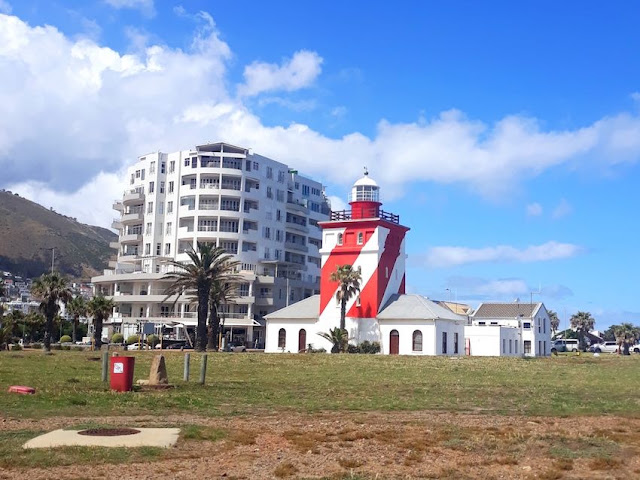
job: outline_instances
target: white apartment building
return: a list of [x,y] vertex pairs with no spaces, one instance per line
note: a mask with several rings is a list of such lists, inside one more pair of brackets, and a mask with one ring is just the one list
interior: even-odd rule
[[238,290],[238,297],[223,307],[224,331],[228,340],[258,347],[264,345],[264,316],[319,292],[321,231],[318,222],[328,219],[329,206],[320,183],[300,175],[287,165],[253,153],[247,149],[223,143],[198,145],[194,149],[169,153],[156,152],[141,156],[127,172],[127,187],[121,200],[116,201],[112,207],[120,213],[111,226],[119,231],[119,240],[110,245],[117,250],[117,258],[102,275],[91,279],[97,291],[114,299],[116,306],[103,337],[117,330],[126,335],[137,333],[139,323],[153,323],[157,325],[193,327],[197,324],[196,307],[187,297],[165,301],[166,282],[161,278],[172,269],[166,260],[189,261],[186,251],[196,247],[197,242],[212,243],[223,248],[238,260],[243,281]]
[[512,303],[485,302],[481,304],[475,312],[470,316],[471,324],[465,327],[465,337],[471,356],[550,356],[551,342],[551,329],[549,315],[543,303],[521,303],[517,301]]

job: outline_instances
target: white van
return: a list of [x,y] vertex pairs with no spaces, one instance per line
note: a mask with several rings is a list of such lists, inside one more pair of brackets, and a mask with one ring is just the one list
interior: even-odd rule
[[564,352],[577,352],[579,349],[579,341],[576,339],[557,339],[552,343],[551,348],[551,353]]

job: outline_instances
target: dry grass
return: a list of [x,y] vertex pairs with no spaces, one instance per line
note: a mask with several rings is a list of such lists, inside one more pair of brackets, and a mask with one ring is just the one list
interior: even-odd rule
[[279,478],[283,478],[291,476],[297,474],[298,470],[294,464],[290,462],[281,462],[274,470],[274,475]]
[[352,469],[357,468],[363,465],[363,462],[360,460],[352,458],[339,458],[338,460],[338,464],[342,467],[346,469]]
[[592,459],[589,463],[590,470],[610,470],[614,469],[618,467],[623,463],[621,459],[606,457],[600,457]]

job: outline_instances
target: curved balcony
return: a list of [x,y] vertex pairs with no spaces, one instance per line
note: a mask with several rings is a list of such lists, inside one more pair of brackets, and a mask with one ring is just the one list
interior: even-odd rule
[[122,201],[123,205],[139,204],[144,203],[145,196],[143,192],[139,191],[134,191],[132,192],[127,192],[123,195],[123,199]]
[[141,242],[143,238],[142,234],[127,234],[120,236],[119,240],[121,244],[137,244]]
[[133,213],[127,213],[122,216],[121,219],[122,224],[127,224],[143,222],[144,214],[141,210],[137,212]]
[[184,227],[179,227],[178,230],[177,236],[178,240],[189,239],[193,239],[195,234],[193,226],[182,226]]

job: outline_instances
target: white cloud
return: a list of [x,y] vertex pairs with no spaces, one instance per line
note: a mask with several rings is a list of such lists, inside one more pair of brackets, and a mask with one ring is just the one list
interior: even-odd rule
[[284,108],[299,112],[306,111],[311,111],[317,108],[317,102],[314,100],[299,100],[297,101],[286,98],[280,97],[265,97],[259,99],[258,104],[260,106],[265,106],[273,104],[278,105]]
[[238,93],[243,96],[254,96],[263,92],[280,90],[293,91],[310,86],[320,74],[323,60],[316,52],[302,50],[295,53],[291,59],[285,60],[281,66],[271,63],[255,62],[245,67],[244,72],[245,84],[238,86]]
[[526,210],[527,216],[538,216],[542,215],[543,211],[543,210],[542,206],[538,203],[533,203],[526,206]]
[[[228,63],[232,56],[231,48],[222,40],[211,16],[204,11],[191,16],[178,7],[175,12],[199,23],[189,48],[182,49],[140,41],[135,52],[127,55],[89,39],[71,39],[52,26],[31,26],[14,16],[0,15],[0,103],[4,111],[0,119],[0,187],[15,189],[16,185],[39,185],[29,190],[33,201],[44,195],[59,196],[61,205],[75,192],[84,191],[86,205],[99,202],[104,191],[81,190],[101,174],[116,174],[142,153],[159,150],[169,152],[186,148],[208,140],[222,140],[247,147],[292,166],[327,183],[348,187],[360,174],[364,164],[384,190],[385,198],[403,195],[408,183],[425,181],[465,186],[494,199],[518,187],[521,182],[549,169],[568,164],[591,167],[596,160],[606,167],[624,162],[636,162],[640,154],[640,116],[626,113],[610,116],[576,130],[544,131],[535,119],[510,115],[491,125],[470,119],[456,109],[413,122],[397,123],[381,120],[371,138],[356,131],[338,138],[328,137],[303,124],[267,126],[235,92],[236,86],[229,87]],[[322,58],[315,52],[299,51],[280,65],[256,62],[246,67],[245,83],[237,88],[247,95],[276,90],[290,91],[312,84],[320,73]],[[491,254],[455,249],[443,253],[476,261],[518,261],[518,255],[505,253],[510,247],[494,247]],[[88,221],[81,204],[69,203],[58,211]],[[113,215],[104,213],[98,223],[108,227]],[[119,187],[110,193],[115,200],[120,194]]]
[[335,211],[339,211],[346,210],[348,206],[346,202],[345,202],[343,198],[336,196],[328,196],[329,202],[330,200],[331,210]]
[[555,208],[552,213],[552,219],[559,219],[564,217],[572,213],[573,209],[566,199],[563,198]]
[[529,246],[523,249],[505,245],[475,249],[466,247],[442,246],[430,248],[426,255],[426,264],[431,267],[448,267],[476,263],[496,263],[511,262],[526,263],[569,258],[582,253],[582,247],[572,244],[551,241],[540,245]]
[[12,6],[5,0],[0,0],[0,13],[9,14],[11,14],[12,10]]
[[640,92],[634,92],[631,94],[631,98],[635,101],[640,102]]
[[137,9],[141,11],[145,16],[151,16],[155,15],[154,0],[104,0],[104,2],[113,7],[117,9],[127,8],[130,9]]
[[340,118],[344,117],[347,113],[348,111],[347,107],[343,106],[337,106],[332,109],[330,113],[331,113],[331,115],[335,117]]

